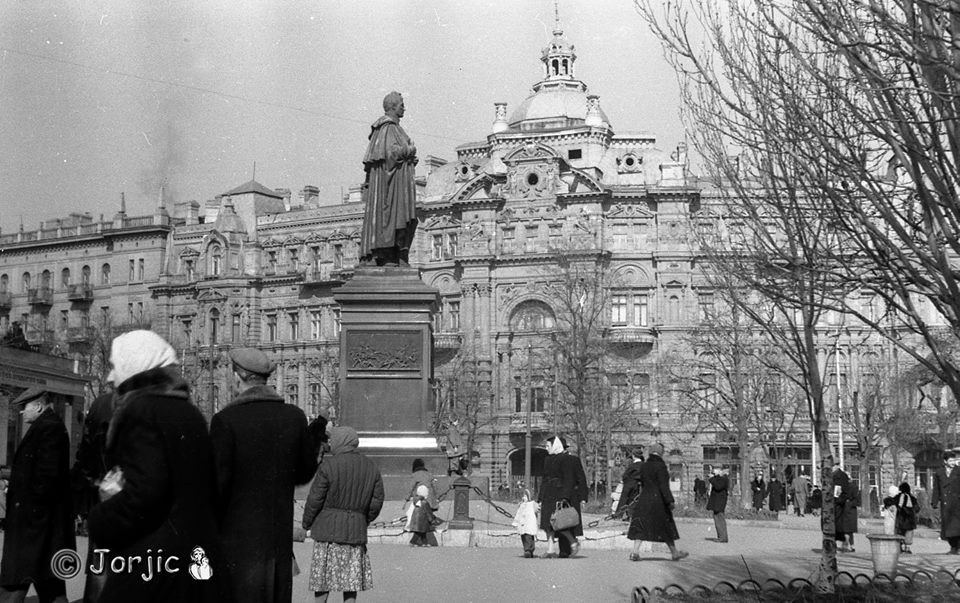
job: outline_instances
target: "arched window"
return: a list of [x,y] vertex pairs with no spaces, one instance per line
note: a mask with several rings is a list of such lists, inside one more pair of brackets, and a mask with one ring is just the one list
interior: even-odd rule
[[678,295],[672,295],[668,298],[667,317],[669,324],[675,324],[679,322],[681,317],[680,314],[680,299]]
[[81,273],[81,284],[86,285],[90,285],[91,275],[91,270],[89,265],[83,265]]
[[31,276],[29,272],[24,272],[22,276],[21,283],[21,288],[23,292],[27,292],[31,285]]
[[557,75],[559,74],[559,62],[556,58],[551,61],[552,69],[552,75],[556,76]]
[[51,285],[51,274],[49,270],[44,270],[41,274],[41,279],[40,286],[43,288],[49,288]]
[[0,293],[6,293],[8,290],[9,282],[9,278],[7,274],[2,274],[4,275],[0,275]]
[[68,287],[70,284],[70,268],[63,268],[61,272],[61,287],[64,288]]
[[209,317],[209,324],[210,344],[212,345],[217,343],[219,339],[220,317],[220,313],[218,309],[215,308],[210,310]]
[[208,275],[213,276],[218,276],[222,273],[223,251],[221,246],[217,244],[214,244],[209,247],[208,253],[209,259],[209,264]]
[[521,303],[513,312],[509,321],[510,326],[513,331],[535,331],[551,329],[555,327],[555,319],[553,311],[547,304],[534,300]]
[[299,389],[297,384],[291,384],[287,386],[287,403],[288,403],[294,406],[299,406]]
[[110,285],[110,278],[111,268],[109,263],[104,263],[101,268],[101,274],[100,281],[102,285]]

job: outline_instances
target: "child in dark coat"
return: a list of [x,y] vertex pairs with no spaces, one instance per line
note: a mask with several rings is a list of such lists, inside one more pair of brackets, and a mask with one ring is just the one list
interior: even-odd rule
[[911,489],[908,483],[904,482],[899,487],[899,494],[896,499],[896,505],[897,509],[895,523],[895,534],[905,536],[901,546],[901,551],[906,554],[912,554],[910,547],[912,544],[914,531],[917,526],[917,516],[918,504],[917,500],[911,493]]
[[438,546],[438,542],[434,533],[434,527],[438,522],[428,499],[430,494],[429,489],[426,485],[420,484],[416,490],[417,499],[414,503],[414,507],[410,522],[410,529],[413,533],[410,543],[411,546]]

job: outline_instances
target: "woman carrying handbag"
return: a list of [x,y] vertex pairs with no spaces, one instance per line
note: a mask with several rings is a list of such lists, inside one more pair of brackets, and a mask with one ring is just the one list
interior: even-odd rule
[[[548,548],[544,558],[564,558],[576,555],[580,547],[577,537],[583,534],[580,506],[587,496],[586,478],[580,460],[576,456],[568,454],[564,440],[557,435],[548,439],[547,451],[548,455],[544,462],[544,472],[540,495],[541,510],[540,527],[546,532],[548,540]],[[559,536],[559,556],[557,552],[557,536]]]

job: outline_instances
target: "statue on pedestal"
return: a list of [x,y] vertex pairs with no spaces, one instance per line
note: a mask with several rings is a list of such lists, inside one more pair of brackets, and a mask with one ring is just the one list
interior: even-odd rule
[[412,243],[417,224],[415,207],[416,195],[414,172],[417,162],[415,145],[399,124],[405,110],[402,96],[397,92],[391,92],[383,99],[384,115],[372,124],[368,147],[363,162],[366,175],[362,196],[365,207],[361,236],[360,260],[362,264],[408,266],[409,248]]

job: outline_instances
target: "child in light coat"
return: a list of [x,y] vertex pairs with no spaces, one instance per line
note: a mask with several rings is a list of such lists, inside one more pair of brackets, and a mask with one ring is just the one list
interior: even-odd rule
[[529,490],[525,490],[512,523],[520,534],[525,558],[533,558],[535,549],[536,537],[539,527],[538,514],[540,510],[540,504],[531,499]]
[[888,489],[888,496],[883,499],[884,534],[893,535],[897,532],[895,530],[897,511],[897,498],[899,494],[899,489],[895,486],[891,485]]

